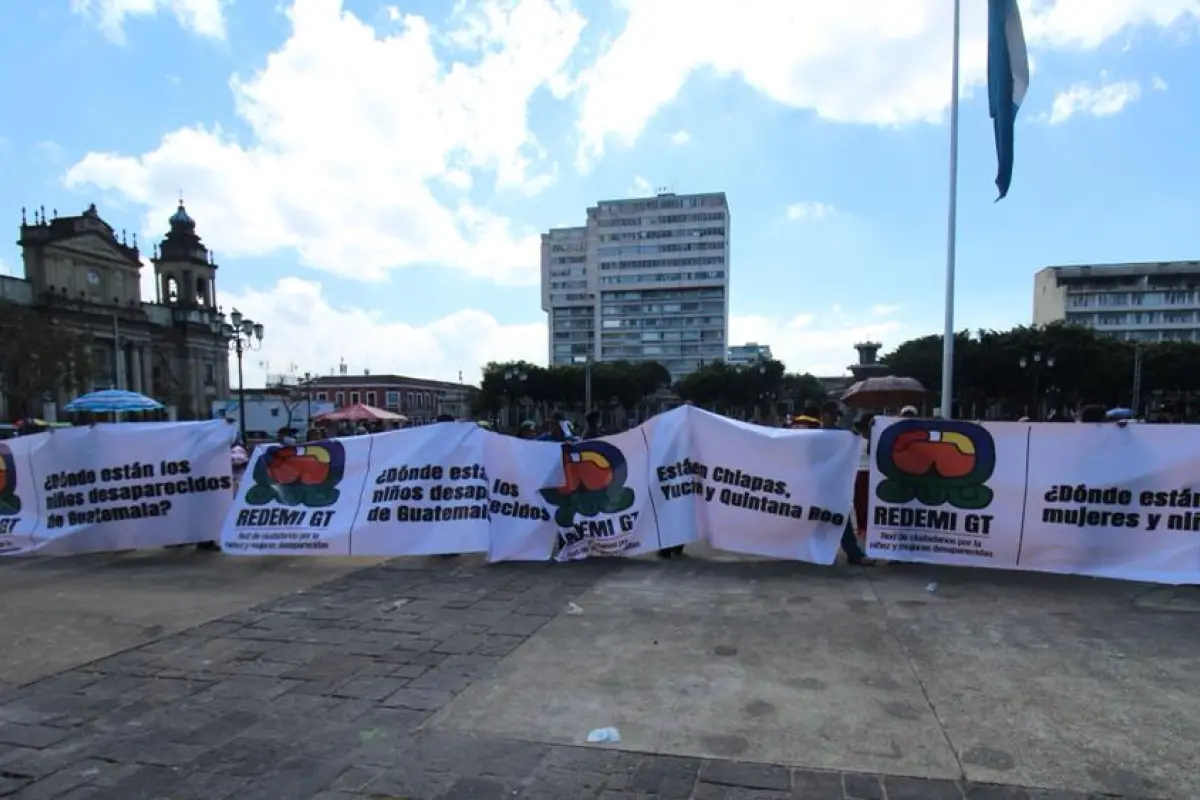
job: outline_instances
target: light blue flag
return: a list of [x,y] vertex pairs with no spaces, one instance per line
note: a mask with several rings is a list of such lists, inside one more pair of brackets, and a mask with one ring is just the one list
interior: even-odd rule
[[990,114],[993,120],[998,163],[996,183],[999,193],[998,201],[1006,196],[1011,182],[1014,157],[1014,136],[1015,118],[1029,88],[1029,67],[1027,49],[1021,20],[1016,0],[988,0],[988,83]]

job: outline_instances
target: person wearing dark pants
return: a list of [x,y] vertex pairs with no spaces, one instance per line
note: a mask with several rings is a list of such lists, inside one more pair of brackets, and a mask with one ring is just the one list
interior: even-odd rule
[[[873,566],[875,562],[866,555],[859,543],[853,526],[854,510],[851,506],[843,534],[841,538],[841,547],[847,558],[847,562],[851,565],[860,566]],[[828,430],[841,430],[839,424],[841,415],[840,406],[834,401],[828,401],[822,405],[820,411],[822,428]]]

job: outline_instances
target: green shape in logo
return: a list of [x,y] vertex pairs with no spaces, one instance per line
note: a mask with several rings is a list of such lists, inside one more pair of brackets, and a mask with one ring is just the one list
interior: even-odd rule
[[996,449],[994,439],[986,428],[975,423],[947,420],[914,420],[906,419],[892,424],[883,431],[876,446],[874,455],[877,467],[884,477],[874,491],[878,499],[888,504],[904,504],[914,499],[926,506],[948,505],[963,510],[980,510],[991,504],[994,493],[986,484],[993,474],[996,463]]
[[546,502],[556,507],[554,518],[557,525],[564,528],[572,526],[577,515],[586,518],[622,512],[630,508],[635,502],[635,491],[625,485],[628,475],[628,465],[624,454],[612,444],[597,439],[582,442],[562,444],[564,482],[562,486],[541,489],[540,493]]
[[346,456],[343,445],[334,439],[291,446],[270,446],[257,462],[252,475],[254,485],[247,491],[245,501],[248,505],[259,506],[273,502],[290,507],[324,508],[335,504],[341,494],[337,487],[344,475]]

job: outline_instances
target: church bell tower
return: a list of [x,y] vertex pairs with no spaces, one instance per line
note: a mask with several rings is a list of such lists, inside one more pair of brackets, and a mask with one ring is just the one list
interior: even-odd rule
[[196,223],[187,212],[181,198],[176,212],[169,219],[169,230],[158,246],[152,260],[155,272],[157,301],[172,307],[215,309],[216,303],[215,277],[217,266],[212,255],[196,233]]

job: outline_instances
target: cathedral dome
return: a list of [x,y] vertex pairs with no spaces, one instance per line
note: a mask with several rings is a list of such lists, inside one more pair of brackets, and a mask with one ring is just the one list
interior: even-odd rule
[[195,227],[195,221],[189,216],[181,200],[175,213],[169,218],[169,222],[172,228],[182,227],[192,229]]

